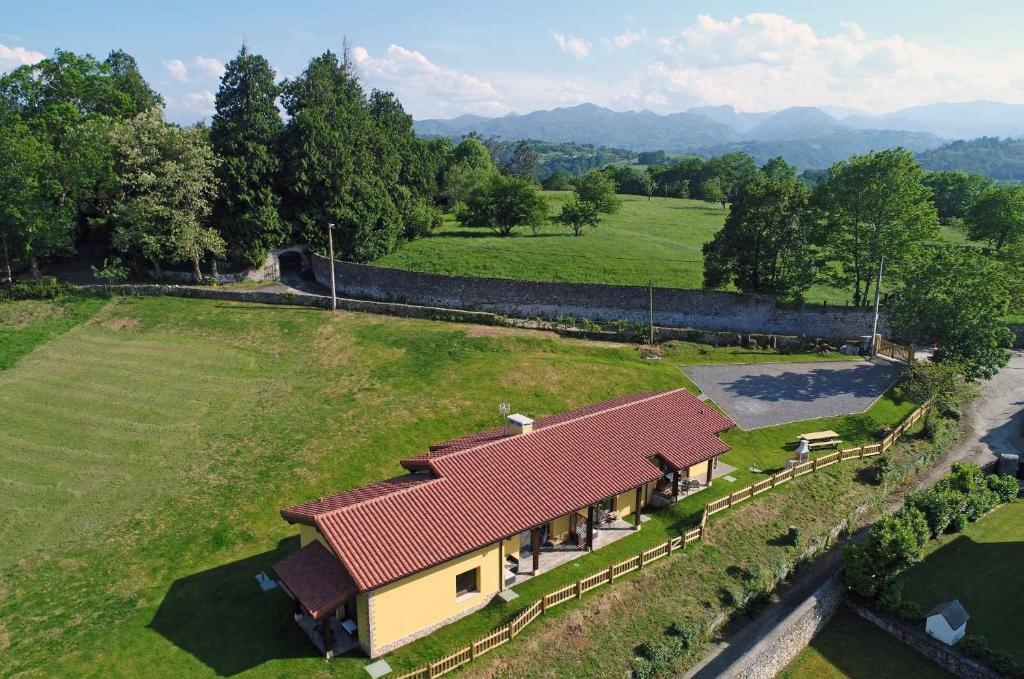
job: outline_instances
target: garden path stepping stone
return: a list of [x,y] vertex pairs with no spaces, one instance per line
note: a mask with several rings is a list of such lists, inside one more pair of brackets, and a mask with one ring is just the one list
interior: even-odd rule
[[732,483],[732,482],[736,482],[738,480],[736,478],[730,475],[728,475],[721,477],[726,481]]
[[377,679],[391,672],[391,667],[385,660],[380,660],[366,666],[365,669],[372,679]]

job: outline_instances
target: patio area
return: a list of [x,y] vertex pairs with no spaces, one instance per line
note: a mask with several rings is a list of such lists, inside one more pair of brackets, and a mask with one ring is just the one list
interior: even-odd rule
[[[342,622],[335,616],[330,616],[324,620],[316,621],[309,615],[296,613],[294,618],[299,627],[303,630],[320,653],[326,658],[339,657],[359,647],[358,640],[347,632],[343,627]],[[329,637],[331,644],[330,653],[325,654],[325,642],[324,628],[325,624],[329,625]]]
[[[585,548],[568,542],[557,545],[542,546],[539,551],[539,572],[544,573],[563,564],[573,561],[589,553]],[[633,524],[621,519],[617,519],[612,522],[594,528],[594,551],[626,537],[636,531]],[[506,568],[505,572],[507,588],[512,588],[531,578],[536,574],[532,570],[532,553],[524,552],[521,556],[522,571],[514,572]],[[641,524],[646,517],[641,514]]]

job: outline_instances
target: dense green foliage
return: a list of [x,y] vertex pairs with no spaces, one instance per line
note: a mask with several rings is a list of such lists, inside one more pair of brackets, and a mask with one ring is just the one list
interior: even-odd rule
[[983,254],[968,249],[945,245],[930,247],[916,252],[901,268],[899,287],[889,305],[890,322],[900,336],[936,343],[940,348],[935,360],[958,363],[969,378],[990,377],[1007,362],[1014,337],[1012,332],[1000,319],[1006,314],[1011,299],[1010,276],[1004,266]]
[[970,140],[957,140],[934,149],[918,152],[917,159],[924,167],[931,170],[956,170],[980,174],[999,181],[1014,182],[1024,182],[1024,138],[1007,138],[984,137]]
[[897,513],[882,518],[871,527],[864,542],[849,542],[843,552],[844,576],[850,589],[866,599],[877,599],[882,606],[910,617],[921,617],[919,606],[904,606],[902,573],[923,559],[925,546],[929,539],[937,537],[949,530],[959,533],[996,506],[1014,500],[1019,492],[1017,481],[1014,477],[986,476],[977,465],[958,462],[932,489],[911,493],[903,507]]
[[926,173],[923,182],[927,186],[933,191],[933,200],[941,222],[946,223],[953,219],[965,219],[969,211],[985,191],[995,185],[992,180],[982,175],[960,171],[936,171]]
[[210,134],[213,149],[221,159],[217,173],[221,185],[214,211],[214,220],[221,235],[230,246],[232,259],[252,265],[262,264],[269,249],[284,244],[290,234],[287,225],[279,214],[280,198],[276,190],[276,183],[280,168],[277,147],[284,126],[275,102],[280,93],[272,68],[263,56],[252,54],[244,44],[235,58],[228,62],[216,98],[216,113],[213,117]]
[[989,188],[983,192],[967,210],[968,237],[973,240],[985,241],[993,245],[998,251],[1008,244],[1016,244],[1024,240],[1024,186],[1008,185]]
[[605,172],[593,171],[581,177],[575,184],[573,196],[563,204],[562,210],[555,220],[572,230],[574,236],[580,236],[585,227],[597,227],[601,214],[615,214],[621,207],[622,201],[616,193],[616,182]]
[[809,206],[810,192],[805,185],[792,178],[777,173],[761,175],[742,190],[732,203],[724,226],[704,248],[704,287],[719,288],[729,284],[744,292],[772,294],[790,300],[801,299],[814,280],[816,267],[811,243],[812,239]]
[[492,173],[489,177],[474,186],[463,204],[456,211],[456,217],[459,222],[467,226],[491,228],[501,236],[509,236],[519,226],[539,227],[547,218],[547,210],[546,203],[533,183],[522,177]]
[[871,288],[884,255],[888,267],[897,266],[913,253],[915,245],[938,235],[936,210],[931,198],[931,190],[923,184],[924,174],[908,151],[897,149],[854,157],[831,166],[827,178],[816,188],[815,201],[826,236],[824,254],[829,261],[836,262],[837,266],[824,272],[837,285],[851,288],[853,304],[866,305],[871,298]]

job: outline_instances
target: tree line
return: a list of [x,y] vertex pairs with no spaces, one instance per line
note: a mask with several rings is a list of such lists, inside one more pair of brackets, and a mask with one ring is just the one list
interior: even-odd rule
[[383,255],[404,241],[424,234],[439,223],[444,179],[456,152],[450,140],[420,140],[412,131],[412,120],[392,93],[364,89],[348,56],[328,51],[312,60],[299,76],[279,82],[268,61],[244,46],[227,65],[218,90],[211,124],[182,127],[164,121],[162,98],[145,81],[131,55],[115,50],[104,60],[60,50],[37,64],[19,67],[0,78],[0,240],[6,280],[20,262],[38,277],[42,260],[71,254],[85,242],[105,246],[119,252],[136,269],[150,268],[159,276],[164,263],[190,264],[198,280],[203,277],[202,264],[227,259],[244,266],[259,265],[270,248],[297,240],[321,249],[331,223],[339,256],[363,262]]
[[[906,149],[893,149],[849,158],[834,165],[811,187],[780,159],[770,162],[745,183],[735,188],[724,227],[704,247],[704,285],[708,288],[734,287],[743,292],[769,294],[798,303],[816,282],[850,290],[852,304],[862,306],[873,302],[880,268],[885,271],[887,306],[894,331],[905,338],[938,343],[943,358],[960,362],[968,377],[988,377],[1006,362],[1013,335],[1001,320],[1010,309],[1024,306],[1021,293],[1024,256],[1024,188],[997,185],[982,176],[959,172],[925,172]],[[937,243],[941,223],[964,228],[968,237],[991,245],[992,251]]]

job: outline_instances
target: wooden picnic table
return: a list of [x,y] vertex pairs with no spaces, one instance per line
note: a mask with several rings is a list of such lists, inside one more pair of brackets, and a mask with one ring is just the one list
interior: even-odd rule
[[839,434],[831,430],[824,431],[814,432],[799,434],[797,439],[805,439],[812,443],[818,441],[837,439],[839,438]]

